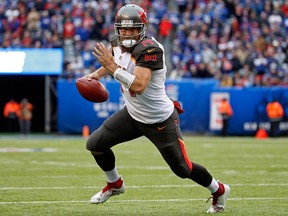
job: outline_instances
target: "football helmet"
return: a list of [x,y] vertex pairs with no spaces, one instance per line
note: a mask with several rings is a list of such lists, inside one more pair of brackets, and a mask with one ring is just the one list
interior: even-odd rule
[[[140,42],[144,37],[146,33],[147,27],[147,17],[146,13],[142,8],[137,5],[133,4],[128,4],[119,9],[119,10],[116,15],[115,20],[114,29],[115,33],[118,37],[118,43],[123,46],[129,48],[134,46]],[[139,33],[134,35],[128,36],[122,36],[121,37],[119,29],[122,28],[139,28]],[[140,36],[140,40],[135,40],[136,36]]]

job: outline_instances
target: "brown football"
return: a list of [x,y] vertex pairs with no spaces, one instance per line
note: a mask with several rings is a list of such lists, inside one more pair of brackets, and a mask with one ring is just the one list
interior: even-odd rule
[[78,90],[78,91],[82,97],[91,102],[95,102],[98,103],[107,101],[109,96],[108,92],[104,86],[100,81],[96,79],[88,80],[88,79],[85,75],[84,77],[78,78],[76,81],[76,86]]

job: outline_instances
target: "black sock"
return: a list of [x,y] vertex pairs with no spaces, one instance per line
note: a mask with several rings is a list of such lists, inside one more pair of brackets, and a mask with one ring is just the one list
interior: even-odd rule
[[189,177],[191,179],[197,183],[203,186],[203,187],[207,187],[211,184],[212,180],[212,176],[211,175],[207,170],[206,168],[196,163],[192,162],[193,167]]
[[103,171],[110,171],[114,169],[115,167],[115,157],[113,152],[110,148],[109,150],[105,152],[102,154],[98,155],[94,155],[92,154],[96,162]]

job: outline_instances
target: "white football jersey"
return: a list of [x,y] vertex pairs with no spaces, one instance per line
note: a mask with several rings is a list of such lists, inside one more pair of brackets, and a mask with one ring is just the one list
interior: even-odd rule
[[111,42],[113,50],[115,61],[118,65],[126,69],[130,74],[134,74],[134,69],[136,65],[149,68],[152,70],[152,77],[145,91],[140,95],[136,94],[121,84],[122,91],[127,109],[132,118],[140,122],[147,124],[152,124],[162,122],[168,118],[172,113],[174,109],[173,103],[166,93],[165,88],[166,73],[167,69],[165,63],[164,50],[162,45],[157,42],[154,38],[148,38],[146,37],[129,52],[122,53],[115,37]]

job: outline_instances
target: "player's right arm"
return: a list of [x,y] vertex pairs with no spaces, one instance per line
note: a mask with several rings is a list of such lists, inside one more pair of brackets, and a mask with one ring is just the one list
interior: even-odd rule
[[115,70],[117,69],[117,66],[114,61],[113,52],[112,48],[109,49],[109,50],[105,47],[103,43],[99,43],[97,47],[102,48],[101,54],[97,54],[97,50],[98,51],[95,46],[94,49],[94,51],[92,53],[97,59],[99,63],[103,64],[102,65],[101,67],[92,73],[88,75],[88,79],[98,79],[98,80]]

